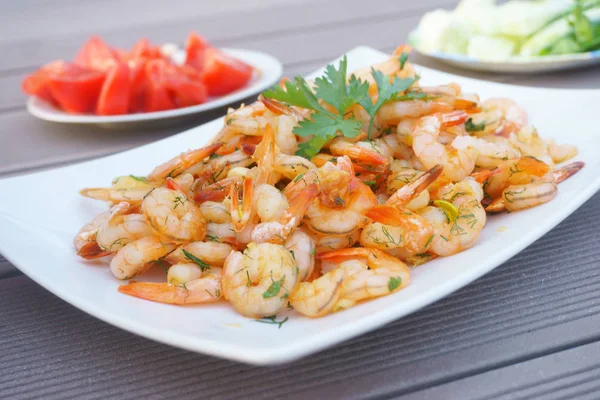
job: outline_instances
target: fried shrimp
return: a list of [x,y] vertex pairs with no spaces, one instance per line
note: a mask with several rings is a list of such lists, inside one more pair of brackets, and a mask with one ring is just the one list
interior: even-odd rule
[[317,255],[319,259],[340,264],[338,267],[345,273],[341,284],[339,298],[333,307],[334,311],[350,308],[359,301],[388,294],[400,290],[408,285],[410,281],[410,270],[402,261],[380,250],[365,248],[347,248]]
[[114,276],[121,280],[129,279],[140,273],[144,272],[147,268],[151,266],[151,263],[158,260],[174,250],[176,246],[173,244],[163,243],[160,239],[155,236],[150,236],[139,239],[128,244],[119,250],[111,261],[110,268]]
[[298,281],[298,265],[290,251],[283,246],[269,243],[262,243],[258,244],[250,243],[244,252],[232,252],[225,262],[223,271],[222,286],[224,296],[238,312],[245,316],[257,318],[274,315],[287,306],[287,299],[289,295],[295,288]]
[[176,190],[161,187],[154,190],[145,197],[142,203],[142,211],[146,216],[150,225],[158,235],[165,237],[168,241],[177,242],[182,242],[202,240],[206,232],[206,223],[199,209],[193,202],[188,199],[184,193]]
[[464,122],[467,117],[466,113],[460,111],[448,114],[437,114],[423,117],[419,120],[411,134],[414,152],[425,168],[432,168],[437,164],[442,164],[444,168],[443,174],[453,181],[457,182],[462,180],[470,174],[474,169],[477,153],[474,149],[470,147],[458,149],[451,145],[444,145],[437,141],[442,126],[450,125]]
[[[218,301],[221,297],[221,268],[211,268],[206,272],[201,272],[198,276],[193,279],[181,281],[165,283],[145,282],[133,282],[119,287],[119,292],[132,296],[161,303],[180,305],[193,304],[200,304]],[[188,272],[190,270],[194,271],[199,268],[193,264],[178,264],[171,267],[170,271],[175,269],[179,269],[186,272],[179,273],[193,276],[197,274]]]
[[417,213],[431,223],[434,229],[434,234],[430,244],[429,250],[438,256],[448,256],[464,250],[474,245],[485,224],[486,214],[481,203],[483,196],[483,191],[479,183],[472,178],[467,178],[461,182],[447,186],[440,191],[439,199],[433,202],[434,206],[428,206]]

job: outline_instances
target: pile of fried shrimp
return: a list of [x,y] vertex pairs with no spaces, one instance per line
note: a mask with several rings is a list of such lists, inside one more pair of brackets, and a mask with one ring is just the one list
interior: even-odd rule
[[[251,318],[269,317],[292,307],[297,313],[315,318],[352,307],[356,303],[402,290],[410,283],[411,269],[437,258],[449,256],[473,247],[485,226],[487,213],[514,212],[547,203],[556,196],[559,183],[583,168],[583,162],[561,164],[577,155],[577,148],[543,139],[529,123],[526,111],[509,98],[494,98],[481,101],[476,94],[463,92],[457,83],[431,87],[419,86],[418,81],[410,90],[427,94],[426,98],[388,102],[382,106],[372,122],[356,103],[353,114],[365,128],[374,121],[370,138],[364,133],[350,139],[339,134],[309,159],[294,154],[304,139],[293,133],[299,122],[312,116],[310,111],[260,96],[256,102],[228,112],[223,127],[209,146],[185,152],[158,166],[145,177],[128,175],[116,178],[110,187],[82,189],[81,195],[110,203],[110,208],[82,227],[73,241],[77,254],[85,259],[109,258],[111,273],[119,280],[129,280],[159,264],[168,270],[165,283],[130,281],[118,287],[121,293],[156,302],[180,305],[227,301],[238,313]],[[371,66],[389,76],[415,76],[415,67],[409,63],[401,66],[396,53],[390,60]]]

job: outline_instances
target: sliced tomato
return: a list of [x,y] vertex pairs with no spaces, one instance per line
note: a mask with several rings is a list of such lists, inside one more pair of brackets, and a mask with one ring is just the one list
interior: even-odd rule
[[62,71],[66,69],[68,64],[64,61],[60,60],[45,65],[25,78],[22,83],[22,90],[27,94],[38,97],[56,106],[58,105],[51,93],[49,85],[49,74]]
[[108,72],[104,81],[96,107],[96,113],[100,115],[115,115],[124,114],[128,112],[129,105],[131,80],[130,75],[130,69],[128,65],[124,63],[119,63]]
[[118,63],[124,63],[128,61],[129,53],[123,49],[115,48],[113,49],[112,50],[113,54]]
[[146,63],[146,59],[141,59],[131,64],[131,70],[130,75],[131,79],[130,86],[130,91],[129,112],[135,113],[144,111],[144,99],[147,83],[145,69]]
[[207,98],[207,91],[205,85],[199,80],[191,80],[179,70],[176,74],[172,74],[167,77],[167,87],[173,95],[176,107],[186,107],[200,104],[205,102]]
[[136,43],[129,54],[129,59],[135,61],[143,59],[147,59],[164,58],[164,57],[158,46],[152,46],[148,39],[144,38]]
[[150,46],[150,41],[146,38],[142,38],[135,44],[129,54],[130,59],[134,60],[138,60],[146,56],[146,54]]
[[62,71],[56,72],[51,72],[48,79],[50,92],[52,96],[63,109],[69,112],[78,113],[84,113],[93,112],[105,78],[105,73],[84,68],[74,64],[68,64]]
[[117,54],[98,36],[92,36],[79,51],[74,59],[74,63],[83,67],[104,72],[109,70],[119,62]]
[[187,65],[179,65],[178,68],[179,72],[189,79],[193,81],[202,81],[202,73],[198,71],[194,68]]
[[194,32],[190,32],[187,38],[186,43],[186,58],[184,64],[192,67],[198,71],[202,71],[204,67],[205,63],[205,51],[211,47],[209,43],[205,39]]
[[166,76],[169,65],[165,60],[159,59],[154,59],[147,62],[145,66],[145,73],[146,85],[144,89],[143,110],[147,112],[161,111],[175,108],[175,103],[170,91],[167,88]]
[[253,67],[245,63],[214,48],[210,48],[205,51],[205,63],[203,71],[203,81],[206,86],[210,96],[219,96],[224,95],[245,86],[252,76],[253,71]]

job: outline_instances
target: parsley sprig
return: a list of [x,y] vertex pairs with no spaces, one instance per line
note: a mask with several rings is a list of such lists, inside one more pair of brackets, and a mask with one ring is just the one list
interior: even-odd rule
[[[298,155],[309,158],[317,154],[324,145],[339,133],[344,137],[353,138],[360,134],[361,123],[352,116],[345,116],[350,107],[356,104],[360,104],[371,118],[368,130],[369,139],[373,126],[374,117],[382,106],[389,101],[399,101],[425,98],[425,94],[413,91],[404,92],[419,78],[402,78],[395,77],[391,80],[381,72],[372,69],[371,73],[377,85],[378,95],[377,100],[374,104],[369,95],[369,84],[352,74],[348,80],[347,73],[347,59],[344,55],[337,68],[329,64],[325,69],[324,76],[316,78],[314,84],[314,92],[304,78],[296,75],[293,82],[287,81],[284,88],[277,86],[263,93],[263,96],[294,106],[312,110],[310,118],[302,120],[293,132],[298,136],[311,139],[299,145]],[[398,61],[403,67],[406,62],[406,56],[403,52]],[[322,102],[330,106],[324,106]]]

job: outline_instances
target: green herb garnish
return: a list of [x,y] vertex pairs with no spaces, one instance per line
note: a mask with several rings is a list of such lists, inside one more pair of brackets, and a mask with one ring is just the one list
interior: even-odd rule
[[[347,79],[347,60],[344,55],[337,69],[332,64],[326,67],[324,76],[315,79],[314,93],[304,78],[300,76],[295,77],[293,83],[289,81],[285,83],[285,89],[277,86],[263,93],[265,97],[280,101],[286,104],[312,110],[310,118],[302,120],[294,130],[295,134],[310,140],[299,144],[298,155],[309,158],[317,154],[324,145],[339,133],[344,137],[353,138],[360,134],[361,123],[351,116],[345,119],[344,116],[349,108],[356,104],[361,104],[371,118],[367,134],[370,138],[375,115],[386,102],[426,98],[425,93],[411,92],[401,95],[406,90],[419,78],[401,78],[395,77],[390,84],[389,78],[379,71],[372,70],[372,76],[377,84],[378,96],[377,101],[373,104],[368,93],[369,84],[352,75]],[[321,100],[334,108],[337,113],[328,110],[318,101]]]
[[206,263],[199,258],[190,253],[184,249],[182,249],[182,251],[185,257],[186,258],[191,261],[195,263],[200,267],[203,272],[208,269],[210,269],[210,265]]
[[267,299],[276,296],[279,292],[284,281],[285,277],[284,275],[280,280],[274,281],[272,283],[269,287],[263,294],[263,298]]
[[148,182],[147,178],[142,176],[138,176],[132,175],[130,173],[129,177],[137,181],[141,182],[146,183]]
[[478,124],[475,124],[472,119],[473,118],[469,118],[465,123],[465,130],[468,132],[476,132],[483,131],[485,128],[486,123],[484,121]]
[[275,320],[278,316],[274,315],[272,316],[264,317],[260,319],[256,320],[256,322],[264,323],[269,324],[273,324],[278,325],[278,329],[280,329],[283,323],[287,322],[288,321],[288,317],[280,321]]
[[399,276],[397,277],[390,277],[388,283],[388,288],[390,292],[391,292],[398,288],[400,285],[402,281],[401,277]]

